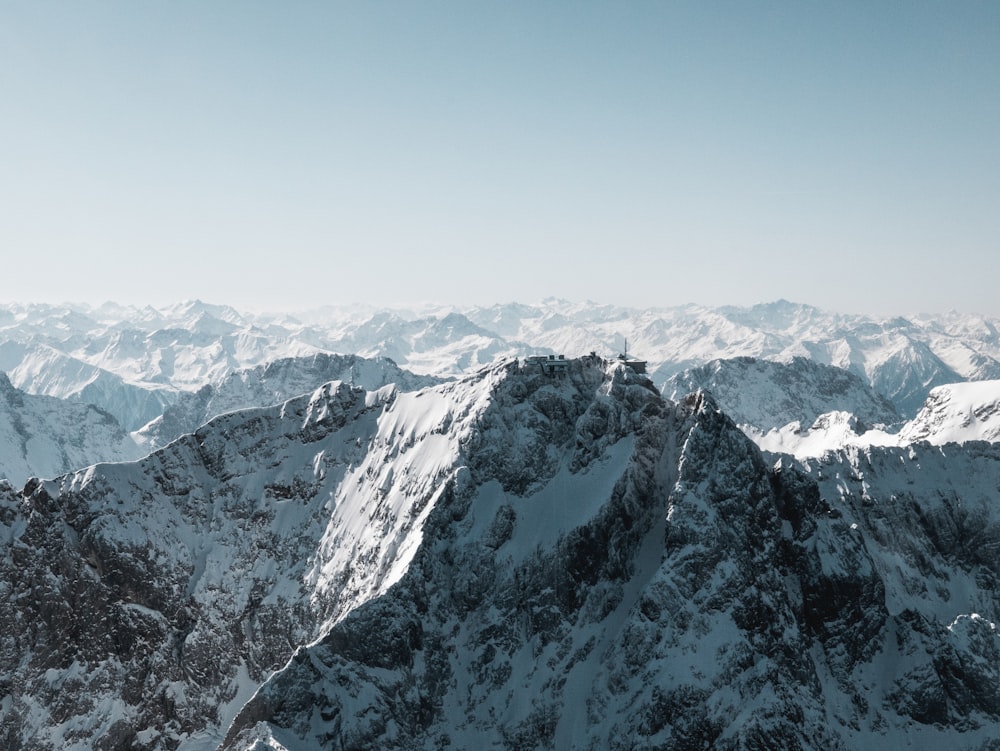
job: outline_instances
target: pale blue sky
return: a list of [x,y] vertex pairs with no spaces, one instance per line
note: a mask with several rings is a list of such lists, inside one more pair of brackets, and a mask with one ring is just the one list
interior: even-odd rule
[[194,297],[264,310],[357,301],[375,303],[533,301],[549,295],[636,305],[750,304],[782,297],[836,310],[887,313],[956,309],[1000,315],[1000,3],[994,2],[608,2],[0,2],[0,247],[4,261],[0,300],[165,302]]

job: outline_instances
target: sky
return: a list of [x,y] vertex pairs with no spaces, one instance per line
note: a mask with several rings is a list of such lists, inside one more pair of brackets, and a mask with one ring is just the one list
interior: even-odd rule
[[891,314],[953,310],[1000,316],[1000,2],[478,2],[225,2],[0,1],[0,301],[160,304],[196,298],[253,310],[292,310],[331,304],[486,304],[557,297],[636,306],[751,304],[782,298],[839,311]]

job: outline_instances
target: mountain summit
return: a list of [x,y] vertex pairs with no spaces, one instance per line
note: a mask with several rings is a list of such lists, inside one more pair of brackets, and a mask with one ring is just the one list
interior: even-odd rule
[[[666,401],[650,381],[621,364],[587,356],[553,369],[528,361],[506,360],[459,379],[414,392],[360,389],[336,382],[275,407],[227,413],[136,463],[99,465],[52,481],[0,487],[3,582],[10,606],[0,612],[0,740],[17,751],[71,749],[242,750],[485,748],[675,749],[988,748],[1000,718],[1000,637],[996,634],[1000,524],[992,494],[1000,484],[1000,451],[984,443],[948,449],[958,475],[944,478],[928,452],[893,448],[846,452],[811,464],[771,463],[703,391]],[[920,589],[912,573],[932,574],[935,590]]]

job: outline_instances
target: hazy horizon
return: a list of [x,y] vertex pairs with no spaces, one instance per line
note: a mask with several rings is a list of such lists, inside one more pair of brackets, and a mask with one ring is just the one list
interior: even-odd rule
[[996,319],[1000,316],[969,309],[954,308],[937,310],[915,308],[882,312],[839,308],[816,305],[806,300],[791,300],[780,298],[745,304],[725,303],[715,305],[684,301],[661,305],[639,306],[605,300],[573,299],[549,296],[530,300],[488,300],[465,304],[433,300],[380,304],[357,302],[331,302],[312,305],[287,306],[241,305],[217,298],[184,298],[163,303],[145,302],[124,302],[120,300],[61,300],[51,301],[16,299],[0,301],[0,306],[46,306],[85,310],[98,310],[106,306],[117,306],[139,310],[150,307],[161,312],[176,306],[201,303],[209,306],[228,307],[239,313],[251,315],[289,315],[319,313],[326,309],[352,310],[375,313],[385,311],[416,317],[444,315],[448,312],[518,305],[543,307],[562,304],[578,308],[586,306],[607,307],[644,313],[673,310],[692,307],[710,310],[728,308],[747,310],[785,303],[813,308],[827,314],[888,319],[899,317],[940,316],[955,314]]

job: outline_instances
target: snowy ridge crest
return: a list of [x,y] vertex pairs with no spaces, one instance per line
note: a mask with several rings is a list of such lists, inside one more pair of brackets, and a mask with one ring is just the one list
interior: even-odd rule
[[337,381],[374,391],[388,384],[395,384],[403,390],[415,390],[439,383],[443,379],[429,376],[416,376],[403,370],[387,358],[368,359],[352,355],[316,354],[308,357],[282,358],[257,367],[233,371],[216,383],[208,383],[197,391],[183,393],[155,419],[151,421],[134,434],[141,444],[151,449],[165,445],[178,436],[195,430],[216,415],[247,408],[269,406],[310,391],[323,383]]
[[[397,586],[356,609],[268,681],[234,721],[223,749],[386,748],[445,747],[625,749],[643,745],[664,748],[880,749],[889,746],[988,748],[1000,710],[999,694],[986,688],[998,678],[996,567],[986,551],[957,559],[961,536],[946,537],[948,505],[924,520],[894,493],[925,471],[922,457],[900,463],[897,449],[869,449],[866,455],[885,470],[888,484],[864,482],[869,469],[859,453],[823,460],[821,485],[789,465],[773,469],[704,392],[672,405],[636,389],[615,392],[614,374],[576,421],[575,437],[565,445],[565,462],[586,455],[587,436],[618,435],[580,474],[581,486],[558,469],[541,483],[513,484],[488,472],[440,502],[426,523],[424,544]],[[904,550],[922,550],[952,592],[927,599],[911,575],[892,564]],[[1000,454],[981,443],[973,461],[986,488],[1000,480]],[[536,510],[560,508],[573,518],[542,535],[546,544],[534,544],[546,522]],[[985,506],[984,544],[996,548],[997,512]],[[859,523],[869,507],[893,509],[891,519]],[[637,430],[615,433],[634,419]],[[616,409],[599,396],[615,395]]]

